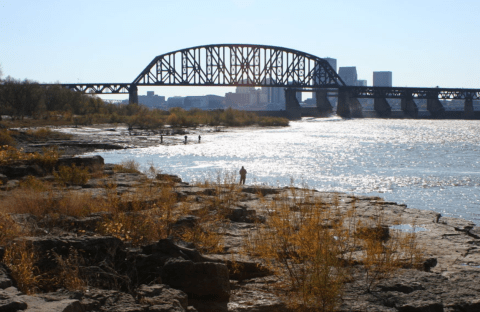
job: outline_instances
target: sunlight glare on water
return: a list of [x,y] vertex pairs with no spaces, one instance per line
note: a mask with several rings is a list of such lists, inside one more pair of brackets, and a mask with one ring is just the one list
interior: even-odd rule
[[326,118],[322,119],[306,119],[294,122],[287,128],[239,129],[219,133],[202,135],[202,144],[192,141],[186,145],[163,146],[96,153],[102,155],[107,163],[118,163],[125,159],[134,159],[145,168],[152,164],[164,172],[178,175],[186,182],[215,180],[219,173],[237,172],[243,164],[247,170],[247,184],[267,184],[273,186],[290,185],[292,178],[296,186],[307,185],[318,190],[347,192],[359,195],[374,195],[415,208],[435,210],[446,216],[462,217],[480,224],[480,159],[480,122],[465,120],[355,119]]

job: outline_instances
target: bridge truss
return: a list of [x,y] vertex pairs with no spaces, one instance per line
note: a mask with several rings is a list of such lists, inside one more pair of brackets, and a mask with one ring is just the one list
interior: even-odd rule
[[158,56],[143,70],[132,83],[136,85],[160,85],[203,86],[257,86],[288,87],[338,87],[346,85],[326,60],[317,57],[303,52],[279,47],[258,45],[223,44],[217,45],[200,46],[176,51]]
[[132,84],[105,83],[93,84],[84,84],[78,83],[80,84],[61,84],[65,87],[74,91],[86,93],[97,94],[122,94],[129,93]]

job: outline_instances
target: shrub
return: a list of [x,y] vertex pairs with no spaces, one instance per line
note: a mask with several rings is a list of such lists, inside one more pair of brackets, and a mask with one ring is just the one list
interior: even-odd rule
[[20,232],[19,228],[12,219],[9,214],[6,213],[2,211],[0,211],[0,246],[4,246],[15,238],[19,236]]
[[34,161],[38,163],[41,167],[49,171],[53,169],[58,160],[60,153],[57,147],[55,146],[51,148],[43,148],[43,153],[39,154],[40,153],[35,153],[33,156]]
[[32,140],[32,139],[38,141],[45,141],[49,139],[68,139],[72,137],[72,135],[59,132],[51,130],[52,129],[48,128],[42,127],[44,128],[39,128],[35,130],[28,130],[24,133],[27,135],[27,139]]
[[55,290],[60,288],[64,288],[70,291],[80,290],[84,290],[87,285],[86,279],[82,278],[80,268],[83,264],[83,260],[78,253],[78,251],[72,248],[70,248],[68,255],[69,256],[63,257],[53,252],[54,261],[57,263],[56,269],[46,274],[49,276],[49,283],[48,288]]
[[57,182],[62,184],[77,185],[84,185],[89,179],[89,172],[87,168],[80,168],[75,166],[75,164],[72,164],[71,167],[65,166],[59,166],[58,172],[54,172],[54,175]]
[[51,169],[56,163],[58,161],[59,153],[57,148],[45,149],[43,150],[43,154],[37,153],[24,153],[22,149],[17,149],[13,147],[9,146],[0,146],[0,165],[7,165],[12,164],[16,162],[23,161],[27,161],[37,163],[46,169]]
[[11,135],[10,131],[1,129],[3,130],[0,130],[0,146],[14,146],[16,145],[16,141],[15,140]]
[[162,238],[167,238],[171,233],[171,227],[175,220],[173,208],[177,201],[177,196],[175,192],[172,192],[172,184],[158,186],[147,185],[143,187],[136,188],[133,193],[117,196],[114,188],[107,201],[103,204],[106,210],[112,212],[112,217],[106,219],[100,223],[97,229],[100,233],[114,236],[135,246],[142,244],[156,241]]
[[[340,260],[342,251],[336,239],[341,222],[325,224],[326,220],[335,220],[335,207],[328,207],[320,199],[313,203],[291,202],[288,198],[299,198],[295,188],[290,188],[290,196],[284,195],[272,201],[270,209],[272,213],[264,225],[258,225],[256,232],[252,232],[247,243],[248,251],[260,257],[268,267],[282,277],[286,282],[283,286],[289,295],[287,301],[289,306],[298,311],[334,311],[340,302],[343,286],[348,273],[342,265]],[[302,194],[301,198],[308,198],[307,194]]]
[[52,136],[53,135],[53,131],[51,129],[47,128],[40,128],[36,130],[29,130],[28,129],[27,134],[33,137],[37,140],[45,140]]
[[5,251],[3,262],[9,269],[13,278],[16,282],[19,290],[27,294],[32,294],[36,292],[41,281],[38,267],[35,265],[37,257],[32,247],[28,246],[25,242],[19,242],[8,245]]
[[115,172],[132,173],[140,173],[140,164],[134,160],[132,159],[128,159],[126,160],[122,160],[120,164],[115,165],[113,169]]

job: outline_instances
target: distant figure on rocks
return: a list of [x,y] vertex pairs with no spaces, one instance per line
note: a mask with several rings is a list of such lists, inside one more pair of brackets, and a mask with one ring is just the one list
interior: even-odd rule
[[161,135],[160,138],[160,143],[163,144],[163,135]]
[[185,138],[184,144],[187,144],[187,136],[185,135],[184,139]]
[[247,172],[245,168],[244,169],[243,165],[239,172],[240,174],[240,183],[238,184],[245,184],[246,176]]
[[198,143],[202,142],[201,141],[201,136],[199,134],[198,139]]

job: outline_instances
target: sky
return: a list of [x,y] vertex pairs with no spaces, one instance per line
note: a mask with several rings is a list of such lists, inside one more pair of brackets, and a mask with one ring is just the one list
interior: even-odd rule
[[[480,0],[343,0],[317,1],[299,0],[292,1],[274,0],[167,1],[83,0],[0,0],[0,64],[4,77],[10,76],[16,79],[28,79],[43,83],[130,83],[158,55],[193,46],[223,43],[265,44],[298,50],[320,57],[337,58],[337,66],[357,66],[358,79],[366,79],[371,86],[373,71],[393,71],[393,86],[472,88],[480,88]],[[218,94],[230,92],[232,88],[178,87],[141,87],[138,94],[145,94],[149,90],[164,96]],[[117,98],[126,98],[126,94]]]

